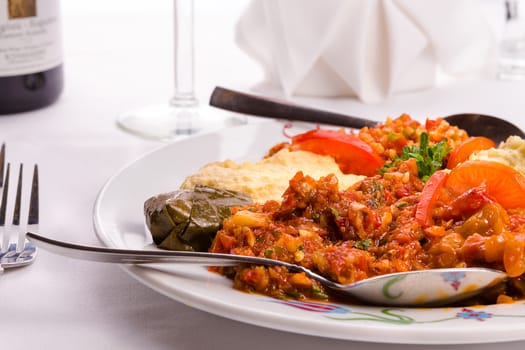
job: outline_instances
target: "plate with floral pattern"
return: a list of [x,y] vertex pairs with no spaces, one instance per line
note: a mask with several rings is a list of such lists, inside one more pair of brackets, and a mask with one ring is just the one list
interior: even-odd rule
[[[330,302],[320,302],[273,299],[262,295],[244,293],[233,289],[231,281],[204,268],[181,264],[177,265],[123,265],[124,269],[137,280],[164,295],[195,308],[238,321],[279,330],[331,338],[375,342],[415,344],[466,344],[525,340],[525,301],[508,304],[465,307],[421,308],[382,307]],[[285,140],[282,122],[267,122],[258,124],[251,124],[186,138],[164,146],[144,156],[128,165],[108,180],[100,192],[95,203],[93,220],[97,236],[109,248],[156,249],[144,226],[143,205],[145,200],[153,195],[177,189],[185,177],[193,173],[206,163],[225,159],[244,160],[256,160],[261,158],[272,145]]]

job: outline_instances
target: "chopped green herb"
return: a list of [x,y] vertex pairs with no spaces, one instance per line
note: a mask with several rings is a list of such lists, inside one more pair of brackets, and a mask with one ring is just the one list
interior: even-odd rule
[[398,208],[403,208],[407,206],[408,204],[408,202],[403,201],[399,201],[395,203],[395,206]]
[[312,295],[320,299],[328,299],[328,295],[322,292],[322,291],[316,284],[312,285]]
[[418,169],[418,177],[426,182],[431,175],[436,171],[444,167],[444,161],[446,156],[450,151],[445,139],[431,147],[429,144],[428,133],[421,133],[419,146],[416,145],[403,147],[401,154],[401,156],[396,158],[382,167],[379,172],[384,173],[390,168],[396,165],[401,161],[407,160],[411,158],[415,158]]
[[286,294],[287,295],[295,299],[300,299],[298,298],[302,297],[302,294],[296,291],[287,291]]
[[355,242],[354,247],[361,250],[365,250],[365,251],[369,249],[370,248],[371,240],[372,239],[363,239],[365,240],[360,240]]
[[392,142],[398,139],[399,137],[399,135],[392,132],[389,132],[387,136],[388,141]]
[[339,215],[339,214],[338,210],[334,208],[330,208],[331,211],[334,217],[338,217]]
[[271,249],[266,249],[264,253],[264,256],[267,258],[271,258],[272,254],[273,254],[273,250]]

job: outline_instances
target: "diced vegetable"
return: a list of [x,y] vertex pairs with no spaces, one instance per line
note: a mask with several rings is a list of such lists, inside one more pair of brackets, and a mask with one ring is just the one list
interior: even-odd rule
[[268,226],[269,222],[267,215],[253,212],[248,210],[239,210],[233,215],[232,220],[234,224],[241,226],[252,227],[250,228],[259,227],[263,227]]
[[517,277],[525,273],[525,237],[521,236],[516,236],[512,239],[508,240],[505,246],[504,250],[503,259],[505,270],[510,277]]
[[466,220],[462,225],[458,227],[458,231],[465,237],[466,237],[473,233],[477,233],[484,236],[498,235],[502,233],[506,222],[509,218],[503,208],[498,203],[488,203],[480,210]]

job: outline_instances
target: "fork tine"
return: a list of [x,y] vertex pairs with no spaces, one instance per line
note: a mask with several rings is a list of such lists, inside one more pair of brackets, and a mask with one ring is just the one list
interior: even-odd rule
[[28,225],[35,225],[39,223],[39,183],[38,170],[38,166],[36,163],[34,166],[32,182],[29,207],[28,221]]
[[[37,251],[34,245],[26,240],[26,223],[21,220],[22,211],[25,211],[25,205],[22,209],[23,186],[23,171],[24,165],[20,164],[18,176],[18,182],[16,186],[16,196],[13,207],[13,213],[11,226],[5,226],[8,203],[10,165],[8,162],[4,189],[0,206],[0,228],[3,234],[2,241],[2,248],[0,252],[0,273],[3,269],[28,265],[34,261]],[[28,217],[27,222],[27,227],[34,226],[38,226],[34,223],[38,221],[38,194],[36,194],[38,187],[38,175],[37,168],[35,165],[35,171],[33,175]],[[14,237],[17,242],[10,241],[12,234],[18,235]],[[11,210],[11,205],[8,209]]]
[[18,235],[18,242],[16,246],[16,251],[19,252],[23,250],[24,248],[25,235],[22,231],[20,225],[21,202],[22,192],[23,170],[23,164],[20,164],[19,168],[17,188],[15,198],[15,203],[13,213],[12,225],[17,227]]
[[0,187],[2,187],[3,186],[4,178],[5,157],[5,143],[2,143],[2,145],[0,149]]
[[19,226],[20,224],[21,199],[22,191],[23,169],[23,164],[20,164],[19,171],[18,181],[17,186],[13,216],[12,224],[15,225]]
[[7,169],[5,179],[5,184],[3,187],[2,195],[2,199],[0,205],[0,226],[5,226],[5,222],[7,206],[7,199],[9,183],[10,171],[10,164],[7,164]]
[[10,170],[10,165],[8,162],[7,166],[4,184],[2,191],[2,198],[0,204],[0,223],[1,237],[2,241],[0,243],[0,252],[7,250],[9,242],[9,236],[5,230],[5,225],[7,206],[7,201],[9,184]]

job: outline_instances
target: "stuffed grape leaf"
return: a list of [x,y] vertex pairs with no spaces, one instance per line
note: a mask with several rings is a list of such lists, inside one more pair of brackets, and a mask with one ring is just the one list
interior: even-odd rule
[[241,192],[198,185],[192,190],[179,190],[162,194],[149,198],[144,204],[144,212],[147,226],[152,236],[154,243],[161,248],[171,250],[202,251],[207,251],[211,244],[217,231],[221,228],[223,220],[231,214],[231,207],[238,206],[244,206],[253,202],[249,196]]

